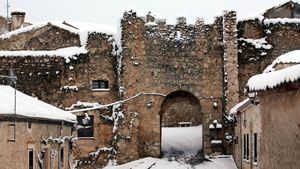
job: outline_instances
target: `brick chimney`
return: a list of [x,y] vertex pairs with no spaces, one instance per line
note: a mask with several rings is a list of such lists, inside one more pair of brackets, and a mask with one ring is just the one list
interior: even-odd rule
[[10,31],[12,31],[20,28],[20,26],[21,28],[23,24],[25,19],[25,14],[26,14],[24,10],[20,9],[14,9],[11,13],[11,22]]

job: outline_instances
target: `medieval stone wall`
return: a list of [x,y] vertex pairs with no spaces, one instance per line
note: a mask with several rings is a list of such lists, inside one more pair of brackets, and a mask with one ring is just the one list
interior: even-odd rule
[[[57,56],[58,57],[40,56],[30,56],[24,57],[20,56],[12,57],[1,57],[0,60],[1,64],[0,69],[0,75],[8,75],[11,68],[18,78],[17,83],[17,88],[29,95],[37,96],[40,99],[59,107],[69,107],[79,101],[106,103],[109,103],[115,101],[117,96],[116,64],[116,58],[112,54],[112,44],[108,42],[109,36],[101,34],[90,34],[86,48],[90,51],[88,54],[84,54],[77,56],[77,59],[71,59],[71,62],[67,63],[64,58]],[[16,36],[11,39],[1,41],[3,49],[8,50],[25,50],[29,48],[33,50],[47,49],[51,50],[56,48],[55,45],[64,47],[76,45],[71,41],[70,43],[64,41],[65,37],[63,36],[59,38],[55,36],[47,37],[50,42],[52,38],[60,41],[56,43],[48,43],[49,45],[39,43],[37,39],[42,39],[50,33],[47,31],[42,33],[42,37],[29,38],[24,40],[24,44],[20,42],[21,45],[13,46],[8,49],[6,49],[6,44],[14,43],[19,38],[23,39],[25,35]],[[93,80],[107,80],[109,84],[109,90],[105,91],[95,91],[91,90],[91,84]],[[6,79],[2,78],[2,84],[7,84],[10,82]],[[80,43],[77,35],[76,43]],[[72,39],[73,34],[69,34],[71,37],[67,39]],[[38,34],[35,31],[30,34]],[[43,30],[36,30],[39,32]],[[57,29],[55,26],[53,29]]]
[[[290,51],[300,49],[299,42],[300,42],[299,37],[299,27],[297,23],[284,23],[274,22],[270,21],[270,24],[267,19],[263,22],[257,19],[250,21],[240,22],[238,26],[238,39],[239,37],[238,46],[238,57],[239,87],[240,99],[244,98],[243,92],[247,82],[250,77],[256,74],[262,73],[267,66],[271,64],[273,60],[274,60],[279,56]],[[258,42],[262,40],[260,39],[265,39],[265,43]],[[249,32],[248,28],[256,28]],[[255,45],[255,42],[252,40],[257,41],[259,45]]]
[[[187,25],[184,18],[179,18],[177,25],[167,25],[163,22],[153,23],[147,23],[133,12],[126,12],[121,22],[122,30],[123,63],[122,82],[122,86],[124,89],[124,97],[127,98],[141,92],[155,93],[167,95],[177,91],[184,91],[189,93],[198,100],[201,109],[201,113],[204,135],[204,149],[205,153],[211,153],[211,137],[208,126],[214,120],[222,121],[222,117],[224,88],[223,59],[224,54],[223,43],[223,24],[222,17],[217,19],[215,23],[211,25],[205,25],[201,19],[197,21],[195,25]],[[156,157],[160,156],[160,136],[162,104],[165,97],[157,96],[145,96],[125,105],[125,109],[139,113],[138,143],[139,157],[152,156]],[[235,16],[228,15],[228,19],[225,23],[229,22],[227,30],[229,43],[228,44],[228,57],[235,57],[234,53],[236,41],[228,36],[235,34],[236,29],[235,24]],[[235,64],[236,58],[231,58],[229,65]],[[213,102],[217,102],[217,108],[213,107]],[[146,106],[151,101],[151,108]],[[235,77],[236,73],[231,78]]]

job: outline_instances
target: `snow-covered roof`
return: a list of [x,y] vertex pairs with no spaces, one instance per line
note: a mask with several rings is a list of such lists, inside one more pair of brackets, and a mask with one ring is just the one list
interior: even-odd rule
[[47,22],[34,24],[27,27],[20,28],[2,35],[1,34],[0,39],[7,39],[14,35],[16,35],[34,30],[41,28],[47,25],[51,25],[78,35],[79,35],[81,43],[81,45],[85,47],[87,40],[89,31],[90,32],[104,33],[106,34],[114,36],[117,34],[117,29],[111,26],[105,25],[96,24],[79,22],[68,22],[70,23],[65,22],[51,21],[52,22]]
[[109,35],[116,36],[117,32],[117,27],[111,26],[112,25],[99,24],[86,22],[70,21],[65,21],[64,24],[68,24],[74,26],[74,27],[80,29],[78,30],[93,32],[104,33]]
[[285,83],[292,82],[294,82],[300,79],[300,64],[292,66],[279,70],[272,72],[255,75],[253,76],[249,79],[247,84],[246,87],[250,92],[259,91],[264,91],[266,90],[275,88]]
[[291,3],[296,3],[300,4],[300,1],[298,0],[284,0],[282,3],[278,4],[277,5],[270,8],[271,9],[266,10],[266,12],[272,10],[272,9],[276,9],[288,3],[293,2]]
[[250,99],[248,98],[244,100],[233,107],[229,112],[229,114],[235,114],[240,110],[246,105],[249,103],[250,103]]
[[265,25],[274,24],[278,24],[278,23],[282,24],[295,23],[299,24],[300,23],[300,19],[298,18],[275,18],[267,19],[267,18],[263,20],[263,22]]
[[67,63],[71,60],[69,59],[72,58],[81,54],[87,54],[88,52],[84,47],[80,47],[74,46],[72,47],[63,48],[59,49],[50,51],[42,50],[44,51],[27,51],[23,50],[19,51],[0,51],[0,57],[11,57],[9,56],[17,57],[34,56],[32,57],[47,56],[52,57],[54,56],[66,58],[65,59]]
[[56,21],[52,21],[54,22],[47,22],[34,24],[30,26],[21,28],[7,33],[0,36],[1,39],[7,39],[14,35],[16,35],[27,32],[38,29],[47,25],[52,25],[68,31],[72,33],[79,34],[80,34],[80,32],[79,30],[72,27]]
[[[25,94],[21,92],[17,91],[16,94],[16,115],[20,117],[28,118],[32,118],[36,119],[54,121],[64,121],[74,123],[76,123],[76,116],[66,111],[62,110],[44,102],[32,97]],[[9,86],[0,85],[0,116],[3,115],[13,115],[14,113],[14,95],[15,89]]]
[[274,68],[277,66],[275,65],[282,64],[296,64],[300,63],[300,50],[296,50],[289,52],[282,55],[275,59],[272,63],[272,64],[267,67],[264,71],[264,73],[272,72],[276,70]]

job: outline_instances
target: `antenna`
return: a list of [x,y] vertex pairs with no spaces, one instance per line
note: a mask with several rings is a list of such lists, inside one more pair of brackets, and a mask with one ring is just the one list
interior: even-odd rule
[[9,32],[9,9],[10,5],[9,4],[9,0],[7,0],[6,7],[6,16],[7,14],[6,19],[6,23],[7,29]]

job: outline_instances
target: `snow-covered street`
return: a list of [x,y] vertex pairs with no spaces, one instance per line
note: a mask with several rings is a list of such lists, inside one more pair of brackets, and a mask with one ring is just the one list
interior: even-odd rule
[[200,125],[201,126],[185,127],[168,127],[162,128],[162,151],[164,154],[164,156],[169,156],[172,151],[183,152],[187,154],[194,155],[196,155],[202,148],[202,126]]
[[204,159],[197,155],[202,148],[202,126],[184,127],[170,127],[162,128],[162,146],[163,158],[161,159],[148,157],[117,166],[108,166],[104,169],[164,169],[235,169],[237,168],[233,159],[232,156],[228,156],[224,155],[220,156],[214,156],[208,157],[208,156]]
[[162,159],[152,158],[150,157],[137,160],[123,165],[117,166],[108,166],[103,169],[154,169],[237,169],[237,168],[232,157],[230,156],[216,156],[214,159],[208,159],[212,161],[211,162],[207,161],[200,164],[194,166],[176,161],[169,161],[166,159]]

